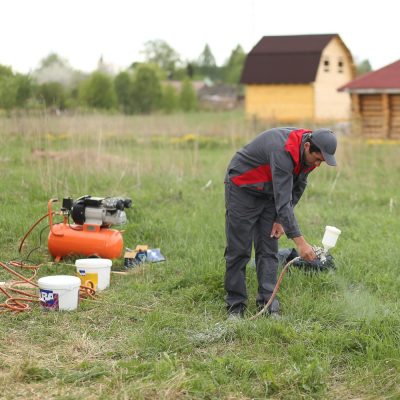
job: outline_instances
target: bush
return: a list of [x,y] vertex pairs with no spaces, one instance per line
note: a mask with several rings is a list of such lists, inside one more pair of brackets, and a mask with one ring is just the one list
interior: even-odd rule
[[39,86],[37,90],[37,96],[38,100],[44,102],[46,107],[56,107],[62,110],[65,106],[65,102],[66,98],[65,90],[62,84],[58,82],[48,82],[50,83],[45,83]]
[[162,94],[161,83],[156,71],[152,66],[144,64],[139,66],[135,74],[132,86],[131,97],[133,112],[144,113],[150,113],[156,110],[160,107]]
[[166,84],[163,89],[161,105],[161,108],[167,113],[171,113],[178,109],[179,107],[179,103],[178,94],[176,90],[172,85]]
[[129,73],[125,71],[120,73],[115,77],[114,82],[114,86],[117,98],[118,104],[121,110],[125,113],[130,113],[132,107],[131,103],[132,81]]
[[195,90],[192,83],[190,79],[189,80],[188,78],[183,81],[181,90],[180,95],[180,105],[182,109],[183,110],[187,112],[188,111],[192,111],[196,109],[197,107],[197,98]]
[[87,80],[83,82],[80,88],[79,95],[80,100],[86,105],[90,107],[102,109],[111,109],[115,107],[117,103],[116,95],[113,83],[111,78],[107,75],[103,73],[99,72],[94,72]]

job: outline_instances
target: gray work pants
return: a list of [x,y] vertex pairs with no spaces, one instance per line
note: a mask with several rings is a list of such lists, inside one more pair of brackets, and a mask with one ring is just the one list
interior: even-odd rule
[[270,237],[273,224],[276,220],[276,211],[273,199],[260,198],[253,196],[229,181],[225,186],[226,226],[226,235],[227,243],[225,251],[226,267],[225,284],[227,308],[231,308],[247,304],[246,275],[246,266],[251,257],[252,245],[254,240],[256,268],[258,283],[258,295],[256,301],[257,305],[264,305],[269,299],[277,282],[278,256],[278,240]]

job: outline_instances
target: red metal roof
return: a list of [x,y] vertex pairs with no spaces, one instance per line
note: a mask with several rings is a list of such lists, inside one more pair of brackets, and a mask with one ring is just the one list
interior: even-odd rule
[[315,81],[322,51],[333,38],[339,36],[336,34],[325,34],[321,35],[306,35],[284,36],[264,36],[249,53],[246,59],[241,79],[241,83],[250,84],[294,83],[309,83]]
[[400,89],[400,60],[395,62],[375,71],[368,73],[357,78],[351,81],[347,84],[343,86],[338,89],[340,91],[350,91],[364,89]]

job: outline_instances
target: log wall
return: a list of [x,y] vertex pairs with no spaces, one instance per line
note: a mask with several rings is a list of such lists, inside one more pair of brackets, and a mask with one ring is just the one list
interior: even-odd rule
[[361,134],[366,137],[375,138],[381,138],[400,139],[400,94],[377,93],[375,94],[356,94],[352,93],[352,106],[354,115],[361,123]]

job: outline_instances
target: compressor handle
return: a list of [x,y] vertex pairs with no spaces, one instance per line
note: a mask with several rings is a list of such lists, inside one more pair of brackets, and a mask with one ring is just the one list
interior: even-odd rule
[[48,202],[48,211],[49,225],[51,233],[56,236],[64,236],[64,234],[55,232],[53,226],[53,216],[54,212],[52,210],[52,205],[53,203],[58,201],[58,199],[50,199]]

